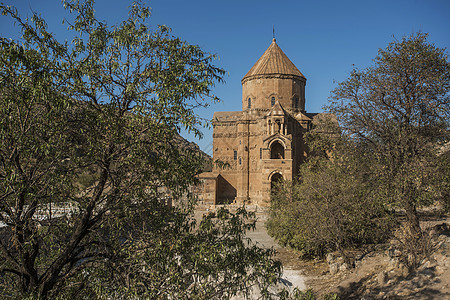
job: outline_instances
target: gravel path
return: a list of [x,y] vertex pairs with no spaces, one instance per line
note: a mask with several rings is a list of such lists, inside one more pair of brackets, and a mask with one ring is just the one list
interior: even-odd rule
[[[303,274],[302,270],[299,270],[292,266],[287,265],[283,265],[283,271],[282,282],[280,283],[280,287],[284,287],[291,291],[295,288],[297,288],[300,290],[306,290],[307,288],[305,281],[306,281],[306,277]],[[256,230],[247,233],[247,236],[251,238],[255,242],[260,245],[267,248],[271,248],[272,247],[276,250],[283,248],[277,244],[273,238],[269,236],[262,220],[259,220],[256,224]]]
[[[306,277],[301,270],[294,265],[284,262],[282,258],[283,266],[283,274],[281,280],[277,289],[281,290],[283,288],[292,291],[296,288],[300,290],[307,290],[306,281]],[[252,239],[252,241],[263,247],[268,248],[273,248],[278,251],[283,250],[281,246],[277,244],[273,238],[269,236],[264,225],[264,222],[266,218],[264,214],[258,216],[258,220],[256,224],[256,230],[248,232],[246,236]],[[196,211],[195,218],[199,221],[201,220],[201,216],[207,212],[203,211]],[[258,299],[259,297],[258,293],[255,293],[253,299]],[[235,297],[232,299],[244,299],[239,297]],[[288,252],[285,249],[284,253]]]

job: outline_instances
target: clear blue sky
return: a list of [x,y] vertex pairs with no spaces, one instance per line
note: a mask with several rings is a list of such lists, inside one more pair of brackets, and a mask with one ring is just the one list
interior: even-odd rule
[[[149,0],[152,11],[150,25],[165,24],[173,29],[173,34],[191,43],[200,45],[205,51],[217,54],[221,59],[215,63],[228,71],[225,84],[218,86],[213,90],[224,101],[198,113],[203,117],[211,119],[214,111],[230,111],[241,110],[241,79],[272,42],[272,26],[275,25],[277,43],[290,59],[307,78],[306,95],[306,108],[308,112],[320,112],[336,83],[345,79],[354,65],[358,67],[365,67],[370,65],[379,48],[383,48],[391,41],[418,31],[429,33],[429,41],[440,47],[450,48],[450,0],[320,0],[298,1],[233,0],[223,1]],[[65,38],[65,25],[60,25],[64,12],[59,0],[17,0],[2,2],[15,5],[24,17],[32,10],[41,12],[48,21],[50,30],[57,33],[58,37]],[[96,10],[100,18],[111,24],[127,17],[127,8],[131,1],[123,0],[97,0]],[[17,37],[16,31],[8,18],[0,16],[0,32],[3,37]],[[197,141],[201,148],[208,151],[212,140],[212,130],[204,129],[204,140]]]

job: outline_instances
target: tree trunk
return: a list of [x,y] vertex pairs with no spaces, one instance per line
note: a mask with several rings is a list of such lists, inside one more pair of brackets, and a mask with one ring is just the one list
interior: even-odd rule
[[416,207],[412,201],[406,201],[405,206],[407,222],[407,224],[413,237],[417,240],[420,240],[422,237],[422,231],[420,226],[419,217],[417,212]]

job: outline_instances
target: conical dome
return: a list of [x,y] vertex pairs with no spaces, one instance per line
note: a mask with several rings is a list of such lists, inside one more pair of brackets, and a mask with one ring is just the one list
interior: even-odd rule
[[305,77],[290,60],[277,44],[275,39],[273,39],[272,43],[264,53],[254,65],[242,79],[241,82],[243,82],[256,77],[267,76],[285,75],[289,76],[300,77],[306,79]]

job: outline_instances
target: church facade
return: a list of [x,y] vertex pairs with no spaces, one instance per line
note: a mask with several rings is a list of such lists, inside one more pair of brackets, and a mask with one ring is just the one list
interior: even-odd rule
[[242,111],[222,112],[215,112],[212,120],[213,130],[213,171],[198,175],[202,183],[199,193],[200,202],[207,205],[234,204],[240,205],[245,204],[264,206],[270,206],[270,193],[275,183],[281,179],[292,180],[297,174],[301,163],[306,159],[307,151],[303,136],[310,129],[314,119],[320,117],[320,114],[307,113],[305,109],[305,96],[306,78],[288,58],[273,39],[272,43],[260,58],[242,79]]

